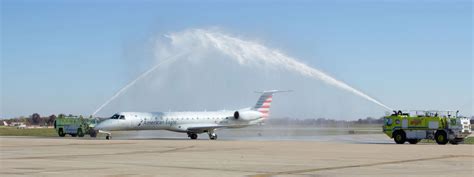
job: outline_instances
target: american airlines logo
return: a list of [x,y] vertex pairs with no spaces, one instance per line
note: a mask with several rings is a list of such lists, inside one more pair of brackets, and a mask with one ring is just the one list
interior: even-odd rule
[[[177,121],[173,120],[169,121],[171,120],[167,120],[163,121],[164,120],[147,121],[145,120],[143,124],[146,125],[168,125],[172,126],[177,124]],[[140,122],[139,126],[141,124]]]
[[268,96],[263,95],[260,99],[258,103],[257,111],[261,112],[264,115],[261,117],[266,118],[269,116],[269,112],[272,100],[272,95],[268,95]]
[[143,121],[142,119],[138,125],[139,128],[143,122]]

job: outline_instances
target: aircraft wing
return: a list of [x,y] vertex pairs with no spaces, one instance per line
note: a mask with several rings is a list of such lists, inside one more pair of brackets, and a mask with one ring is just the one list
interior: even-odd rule
[[188,131],[195,132],[203,132],[207,130],[210,130],[219,128],[223,128],[228,127],[224,125],[212,124],[197,124],[195,125],[190,125],[187,129]]

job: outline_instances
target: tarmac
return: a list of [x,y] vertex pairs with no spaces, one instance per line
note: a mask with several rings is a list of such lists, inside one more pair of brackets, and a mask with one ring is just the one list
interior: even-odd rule
[[[213,141],[205,139],[191,140],[179,138],[117,140],[110,140],[85,138],[46,138],[24,137],[0,137],[1,156],[0,171],[0,176],[106,176],[110,177],[129,176],[242,176],[258,177],[279,176],[313,176],[317,177],[348,176],[442,176],[473,176],[474,166],[474,145],[439,145],[435,144],[399,145],[392,143],[357,143],[322,141],[248,140],[219,140]],[[380,135],[343,135],[362,139],[372,136],[384,136]]]

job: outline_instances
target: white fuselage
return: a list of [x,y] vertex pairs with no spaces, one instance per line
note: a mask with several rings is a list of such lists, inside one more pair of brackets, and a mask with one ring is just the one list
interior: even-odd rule
[[273,94],[282,91],[274,90],[260,92],[262,93],[255,105],[255,106],[235,111],[192,112],[122,112],[115,114],[109,119],[102,121],[93,128],[98,132],[107,133],[106,139],[111,139],[111,133],[105,131],[132,130],[167,130],[177,132],[183,132],[188,134],[191,139],[197,139],[197,134],[204,133],[208,133],[210,139],[214,140],[218,138],[215,130],[223,128],[240,128],[261,123],[268,118]]
[[[257,124],[264,120],[260,115],[251,120],[234,119],[234,111],[215,111],[213,112],[124,112],[118,113],[116,118],[113,117],[102,122],[96,125],[95,129],[107,131],[126,130],[166,130],[178,132],[186,132],[193,131],[196,133],[202,133],[199,129],[228,128],[238,128]],[[195,128],[192,130],[188,129],[190,128]],[[261,114],[255,111],[254,110],[257,114]]]

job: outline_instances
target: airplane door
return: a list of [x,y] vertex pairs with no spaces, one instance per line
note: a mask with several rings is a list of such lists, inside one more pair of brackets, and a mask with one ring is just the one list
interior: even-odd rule
[[129,115],[131,116],[130,125],[128,125],[132,128],[130,129],[137,129],[142,125],[140,124],[144,121],[142,120],[143,118],[136,115]]
[[127,128],[129,127],[126,120],[125,121],[125,116],[123,115],[119,115],[118,120],[118,126],[123,128]]

